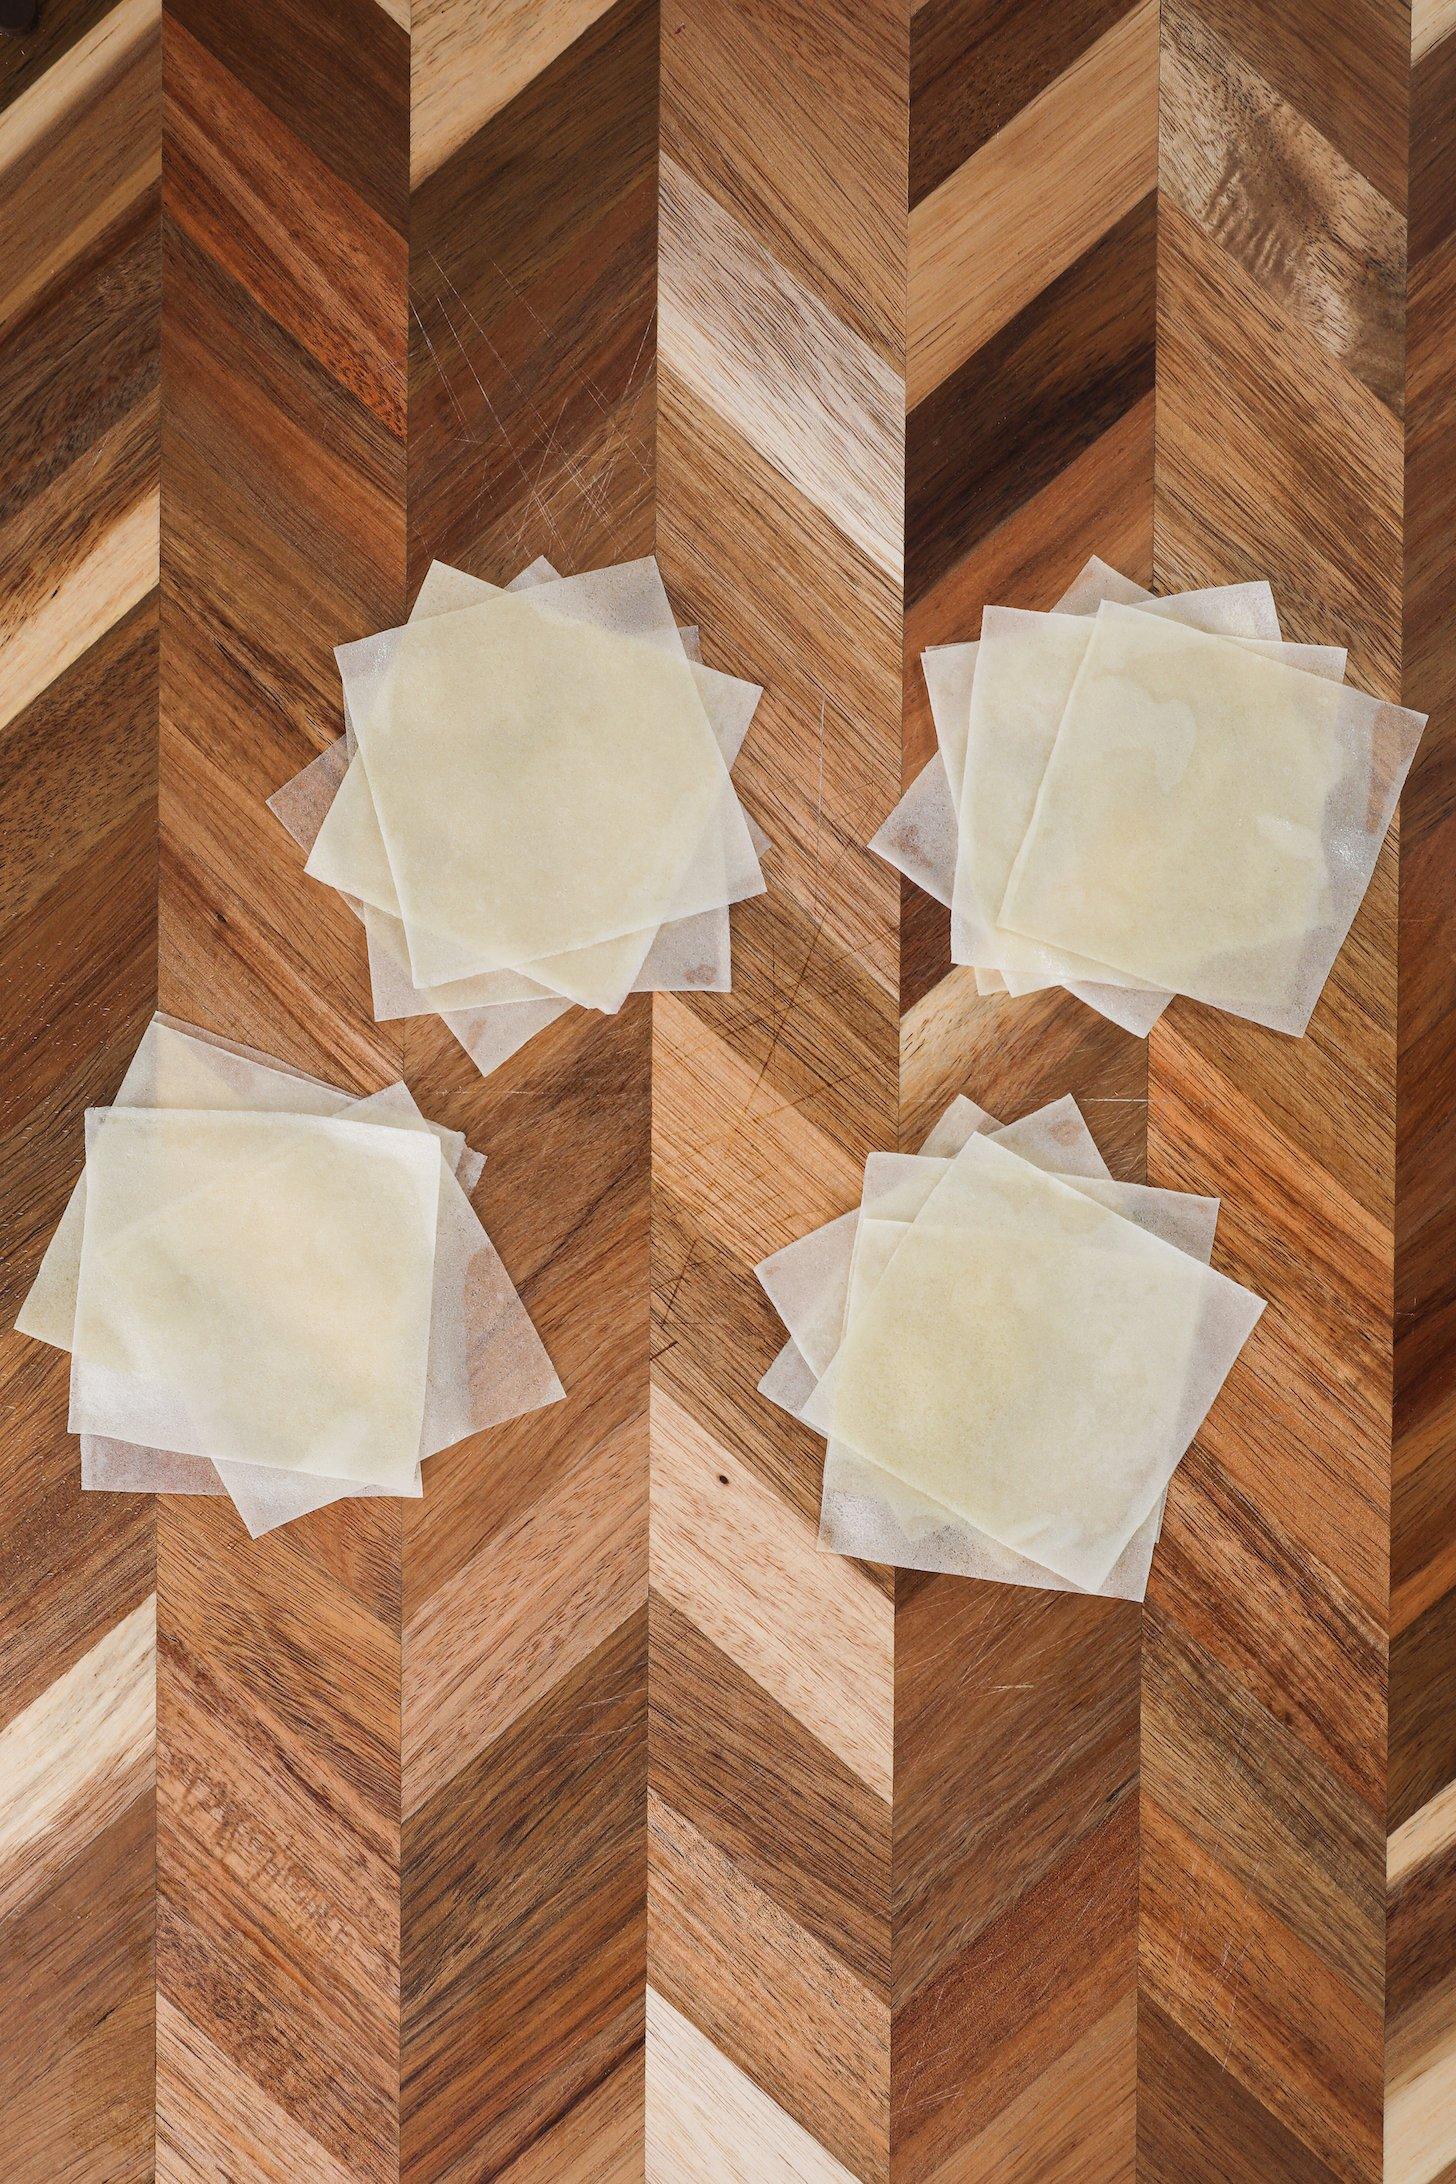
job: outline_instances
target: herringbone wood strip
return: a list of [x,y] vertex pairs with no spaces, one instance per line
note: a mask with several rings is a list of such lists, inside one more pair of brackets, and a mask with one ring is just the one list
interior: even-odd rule
[[[59,1359],[0,1337],[7,1428],[0,1916],[8,2175],[49,2178],[679,2180],[1263,2179],[1379,2176],[1383,2044],[1388,2177],[1412,2184],[1453,2166],[1453,1820],[1449,745],[1454,37],[1444,0],[1268,11],[1247,0],[1014,4],[563,0],[535,9],[465,0],[174,0],[57,1],[5,62],[0,702],[6,1299],[20,1296],[75,1170],[82,1107],[109,1094],[153,1000],[367,1087],[397,1072],[492,1155],[479,1202],[568,1382],[568,1403],[436,1459],[423,1504],[345,1506],[252,1547],[222,1503],[81,1497]],[[1356,675],[1435,714],[1404,816],[1398,995],[1393,854],[1304,1043],[1176,1007],[1148,1051],[1058,996],[985,1001],[948,961],[945,921],[862,848],[931,745],[917,652],[973,630],[986,598],[1046,604],[1092,550],[1165,587],[1268,569],[1297,636],[1349,633]],[[818,1448],[754,1393],[778,1337],[751,1263],[853,1199],[866,1150],[915,1139],[960,1089],[1008,1116],[1071,1088],[1117,1169],[1224,1192],[1221,1252],[1274,1306],[1174,1494],[1148,1610],[887,1574],[817,1553]],[[439,1027],[373,1025],[355,921],[306,880],[261,800],[340,726],[330,647],[396,617],[434,554],[502,580],[541,550],[568,570],[653,546],[710,659],[768,685],[739,778],[772,843],[769,897],[735,912],[735,991],[567,1017],[485,1084]],[[1391,1280],[1399,1299],[1392,1499]]]
[[[1297,1044],[1197,1010],[1173,1009],[1150,1043],[1150,1171],[1155,1180],[1222,1194],[1224,1263],[1270,1300],[1265,1321],[1171,1493],[1144,1635],[1139,2147],[1145,2173],[1170,2180],[1271,2167],[1279,2174],[1362,2179],[1381,2175],[1386,1622],[1390,1460],[1396,1021],[1393,844],[1305,1039]],[[1293,639],[1340,627],[1361,686],[1399,696],[1401,631],[1403,189],[1381,146],[1401,141],[1409,59],[1401,10],[1357,7],[1344,33],[1360,54],[1361,99],[1322,95],[1302,18],[1248,35],[1254,11],[1175,0],[1164,7],[1155,571],[1163,587],[1267,572]]]
[[[405,1067],[427,1110],[464,1128],[490,1158],[477,1203],[559,1369],[568,1400],[432,1460],[428,1493],[406,1522],[403,1607],[402,2170],[420,2184],[488,2176],[629,2179],[641,2171],[645,1944],[649,1001],[634,999],[613,1019],[573,1010],[486,1082],[439,1024],[409,1024]],[[655,0],[523,12],[516,44],[504,19],[448,0],[427,0],[414,14],[409,495],[410,589],[436,556],[503,583],[543,552],[565,573],[652,550],[658,20]]]
[[703,631],[709,660],[767,686],[738,771],[747,804],[771,835],[770,894],[735,913],[733,995],[660,999],[654,1035],[652,1564],[650,1710],[649,1947],[648,2175],[660,2182],[691,2173],[692,2084],[676,2057],[683,2020],[705,2037],[715,2079],[741,2072],[769,2098],[742,2116],[747,2140],[702,2175],[889,2176],[891,1605],[881,1577],[817,1557],[818,1445],[754,1392],[778,1339],[751,1266],[767,1252],[852,1202],[864,1153],[895,1141],[898,893],[863,845],[898,791],[902,564],[905,25],[900,5],[771,8],[752,0],[676,3],[664,12],[658,545],[668,584]]
[[1413,19],[1405,382],[1403,681],[1408,701],[1432,712],[1431,726],[1402,808],[1400,856],[1398,1074],[1395,1255],[1395,1422],[1391,1557],[1386,1986],[1387,2175],[1394,2181],[1449,2172],[1456,2155],[1456,1694],[1456,1275],[1456,1144],[1449,1120],[1456,1069],[1456,993],[1453,989],[1453,767],[1456,763],[1456,611],[1449,544],[1456,518],[1456,406],[1450,365],[1456,334],[1456,26],[1447,10],[1417,7]]
[[[340,730],[331,645],[394,620],[404,605],[404,338],[408,39],[374,0],[237,10],[217,0],[184,0],[165,17],[160,1001],[175,1013],[367,1087],[398,1074],[398,1041],[371,1023],[355,920],[305,879],[265,797]],[[158,1503],[157,2154],[159,2176],[385,2179],[398,2171],[400,1504],[349,1502],[252,1544],[226,1500],[171,1498]]]
[[31,40],[0,50],[0,170],[5,208],[0,256],[0,426],[5,458],[0,508],[0,1160],[0,1446],[0,1568],[0,1983],[5,1999],[0,2071],[9,2175],[26,2184],[67,2176],[141,2181],[152,2173],[154,1524],[150,1504],[80,1496],[74,1445],[65,1437],[66,1360],[8,1332],[81,1157],[84,1106],[109,1096],[155,998],[160,60],[158,7],[122,0],[117,6],[56,5]]
[[[908,780],[935,747],[917,656],[926,645],[976,635],[985,600],[1047,607],[1093,551],[1146,581],[1151,568],[1157,24],[1155,7],[977,12],[935,0],[912,17],[912,66],[905,765]],[[896,1589],[894,2176],[899,2179],[1125,2177],[1132,2161],[1135,2070],[1139,1616],[1136,1607],[904,1574]],[[1006,1119],[1068,1089],[1078,1095],[1116,1173],[1142,1174],[1146,1050],[1061,994],[1014,1002],[977,996],[971,973],[949,968],[947,914],[907,890],[902,977],[902,1139],[912,1145],[954,1092],[965,1090]]]

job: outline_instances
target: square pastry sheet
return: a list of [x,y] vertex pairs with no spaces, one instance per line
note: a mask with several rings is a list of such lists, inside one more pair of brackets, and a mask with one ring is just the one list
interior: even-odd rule
[[[957,959],[998,971],[1014,994],[1087,980],[1113,985],[1148,985],[1070,950],[1051,951],[1006,928],[999,914],[1009,878],[1029,825],[1065,709],[1098,625],[1093,617],[989,607],[985,613],[970,704],[959,822],[960,847],[953,900],[953,951]],[[1291,656],[1305,669],[1342,676],[1346,657],[1338,648],[1287,647],[1264,636],[1273,611],[1266,587],[1231,587],[1226,590],[1145,601],[1122,611],[1222,633],[1264,655]],[[1134,810],[1131,823],[1146,815]]]
[[71,1429],[149,1446],[409,1490],[418,1464],[425,1399],[441,1164],[440,1147],[429,1134],[317,1116],[113,1108],[88,1113],[85,1215],[73,1343]]
[[839,1354],[802,1412],[807,1422],[973,1523],[992,1538],[1087,1590],[1097,1590],[1161,1494],[1261,1310],[1261,1302],[1176,1247],[982,1136],[975,1136],[951,1164],[910,1226],[882,1241],[871,1216],[861,1219],[861,1244],[884,1259],[878,1282],[849,1317]]
[[[521,967],[425,987],[413,977],[393,879],[362,762],[354,749],[353,719],[373,706],[381,685],[392,639],[390,633],[338,649],[348,728],[345,744],[325,753],[270,801],[275,812],[308,853],[310,874],[341,890],[354,905],[366,926],[376,1020],[439,1012],[481,1068],[490,1068],[571,1002],[614,1010],[630,990],[726,990],[730,980],[728,908],[706,910],[624,939],[541,959]],[[695,632],[677,629],[656,563],[650,558],[562,579],[544,560],[534,563],[509,586],[511,594],[528,594],[539,608],[644,642],[687,662],[725,765],[732,769],[761,693],[760,686],[701,665]],[[500,596],[496,586],[435,562],[417,595],[409,623],[464,610]],[[492,1021],[490,1009],[512,1012]],[[748,821],[756,849],[763,842]]]
[[1111,604],[1099,610],[1006,891],[1000,922],[1032,940],[1087,955],[1142,983],[1158,984],[1287,1032],[1302,1032],[1366,889],[1423,722],[1421,717],[1249,648]]
[[[874,1155],[867,1165],[865,1199],[887,1237],[920,1210],[951,1157],[979,1130],[1050,1172],[1063,1174],[1094,1195],[1105,1189],[1114,1207],[1207,1259],[1211,1250],[1218,1202],[1113,1183],[1074,1101],[1067,1097],[1004,1128],[971,1101],[958,1097],[930,1133],[920,1156]],[[1070,1581],[1000,1543],[934,1498],[873,1464],[844,1443],[831,1440],[825,1454],[819,1542],[826,1550],[865,1559],[1039,1589],[1067,1589]],[[756,1270],[791,1335],[760,1383],[760,1393],[801,1418],[841,1342],[852,1280],[857,1301],[873,1285],[868,1259],[855,1253],[860,1208],[776,1252]],[[1164,1507],[1161,1496],[1096,1591],[1108,1596],[1141,1599],[1145,1592]]]
[[[426,617],[375,641],[384,658],[372,702],[352,715],[415,980],[427,987],[615,941],[624,963],[616,985],[630,988],[657,924],[729,903],[760,885],[756,855],[687,660],[665,648],[560,615],[553,585],[547,610],[537,594],[500,594],[473,607]],[[384,894],[385,873],[329,863],[332,813],[310,859],[310,870],[368,901]]]
[[[913,1565],[947,1568],[994,1581],[1046,1586],[1071,1583],[976,1528],[924,1492],[901,1482],[897,1488],[849,1446],[830,1440],[826,1463],[825,1492],[851,1492],[861,1503],[849,1519],[862,1525],[867,1476],[876,1482],[875,1499],[911,1546]],[[1054,1136],[1037,1115],[990,1135],[991,1140],[1066,1182],[1079,1193],[1207,1264],[1211,1254],[1218,1213],[1217,1200],[1116,1182],[1107,1175],[1099,1157],[1064,1167]],[[878,1154],[867,1165],[863,1214],[852,1262],[847,1316],[860,1310],[949,1165],[947,1161]],[[1095,1589],[1118,1597],[1143,1597],[1162,1518],[1162,1494]],[[844,1551],[869,1554],[872,1546],[862,1532]],[[926,1561],[923,1544],[929,1538],[937,1559]]]

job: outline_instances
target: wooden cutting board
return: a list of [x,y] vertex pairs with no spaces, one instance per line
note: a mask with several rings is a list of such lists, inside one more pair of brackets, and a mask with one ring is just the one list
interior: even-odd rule
[[[1456,2172],[1456,1258],[1453,520],[1456,516],[1456,16],[1444,1],[1256,0],[923,0],[416,0],[43,0],[37,28],[0,44],[0,635],[0,1211],[7,1327],[80,1165],[83,1108],[107,1099],[155,1005],[366,1089],[397,1076],[490,1156],[476,1201],[561,1370],[567,1402],[432,1459],[421,1504],[346,1504],[252,1544],[223,1500],[81,1496],[62,1357],[3,1336],[0,2081],[17,2184],[151,2178],[764,2184],[1433,2179]],[[1268,574],[1291,638],[1348,642],[1353,679],[1433,713],[1394,841],[1304,1041],[1177,1003],[1144,1046],[1059,995],[987,1000],[949,960],[945,917],[864,848],[933,745],[917,653],[975,632],[986,600],[1046,607],[1093,551],[1161,590]],[[916,1141],[958,1091],[1007,1118],[1071,1090],[1118,1173],[1222,1196],[1218,1258],[1271,1306],[1173,1489],[1146,1608],[869,1569],[816,1552],[820,1448],[754,1392],[780,1337],[752,1264],[853,1201],[867,1151]],[[734,913],[734,991],[567,1015],[486,1082],[438,1024],[374,1025],[357,923],[303,873],[264,799],[341,728],[332,646],[399,620],[432,557],[502,581],[542,552],[565,571],[654,551],[708,661],[766,685],[737,778],[770,843],[768,895]]]

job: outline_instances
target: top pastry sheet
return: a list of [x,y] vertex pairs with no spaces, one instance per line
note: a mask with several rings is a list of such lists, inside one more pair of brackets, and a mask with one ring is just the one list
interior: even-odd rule
[[979,1135],[957,1156],[913,1223],[892,1237],[860,1233],[883,1262],[878,1281],[850,1317],[839,1355],[804,1417],[1004,1544],[1088,1590],[1096,1590],[1160,1495],[1262,1308],[1258,1299],[1165,1241]]
[[1259,652],[1123,606],[1102,607],[1067,705],[1002,905],[1000,923],[1034,940],[1093,958],[1138,983],[1171,989],[1293,1034],[1303,1030],[1366,888],[1424,720],[1418,716]]
[[620,636],[540,608],[531,595],[499,594],[477,606],[420,620],[387,635],[375,695],[353,721],[406,935],[412,973],[423,987],[522,965],[627,938],[643,953],[657,924],[736,900],[761,886],[756,855],[687,659],[658,644]]
[[115,1108],[88,1113],[85,1221],[74,1325],[72,1429],[233,1460],[406,1488],[419,1458],[431,1320],[441,1149],[431,1133],[327,1117],[168,1109]]

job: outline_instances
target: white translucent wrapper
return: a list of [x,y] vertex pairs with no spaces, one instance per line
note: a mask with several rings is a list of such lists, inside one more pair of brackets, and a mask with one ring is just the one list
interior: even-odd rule
[[71,1429],[183,1452],[394,1487],[408,1485],[418,1464],[442,1155],[425,1134],[334,1117],[124,1108],[87,1113],[87,1198],[72,1355]]
[[907,1228],[885,1237],[878,1215],[862,1214],[857,1247],[872,1254],[878,1278],[851,1306],[840,1350],[801,1412],[806,1422],[967,1519],[990,1537],[1088,1591],[1101,1585],[1158,1500],[1263,1307],[1261,1301],[1166,1240],[1164,1220],[1141,1226],[1134,1187],[1063,1179],[978,1134],[954,1157]]
[[[946,908],[953,903],[960,842],[960,817],[971,699],[980,643],[972,641],[929,648],[920,655],[939,747],[868,845]],[[1090,616],[1104,597],[1137,603],[1151,598],[1144,589],[1094,556],[1053,611]],[[1095,986],[1071,988],[1085,1003],[1135,1035],[1146,1036],[1171,997]],[[975,966],[977,990],[985,995],[1008,991],[1000,970]]]
[[[625,990],[623,972],[637,952],[614,944],[429,988],[415,982],[392,878],[362,766],[354,753],[353,722],[357,708],[371,703],[379,681],[378,639],[338,652],[345,693],[346,735],[270,799],[270,808],[310,856],[310,869],[335,884],[352,875],[370,899],[344,892],[365,925],[376,1019],[438,1012],[484,1075],[501,1064],[577,999],[594,1005],[618,1006]],[[514,593],[546,587],[561,609],[686,660],[725,767],[734,765],[761,692],[759,686],[701,665],[696,632],[675,629],[655,561],[648,560],[561,579],[544,559],[534,563],[508,587]],[[665,923],[638,936],[642,953],[630,990],[728,990],[731,978],[727,905]],[[409,621],[459,612],[499,596],[494,586],[437,562],[427,574]],[[755,851],[767,846],[752,820],[744,819]],[[318,839],[330,817],[338,839]]]
[[[882,1236],[899,1234],[945,1171],[945,1158],[982,1130],[1022,1157],[1077,1179],[1079,1188],[1104,1195],[1108,1203],[1206,1261],[1212,1247],[1217,1201],[1113,1184],[1073,1101],[1065,1099],[1001,1131],[984,1111],[960,1098],[936,1125],[921,1156],[877,1155],[867,1166],[866,1206]],[[991,1538],[940,1502],[909,1487],[839,1442],[831,1441],[826,1456],[819,1542],[825,1549],[875,1561],[1045,1589],[1083,1589]],[[854,1249],[859,1216],[856,1211],[787,1246],[764,1262],[757,1273],[792,1335],[759,1384],[762,1394],[800,1417],[841,1338],[852,1281],[862,1288],[869,1272]],[[1164,1508],[1162,1495],[1096,1590],[1112,1597],[1142,1598]]]
[[[202,1456],[103,1432],[81,1432],[83,1486],[112,1491],[229,1492],[253,1536],[341,1498],[385,1492],[416,1496],[422,1491],[418,1459],[486,1427],[559,1399],[561,1385],[501,1262],[467,1198],[484,1164],[456,1133],[425,1122],[402,1083],[362,1100],[214,1036],[158,1016],[149,1027],[118,1093],[116,1109],[158,1107],[332,1115],[396,1132],[428,1133],[440,1146],[423,1415],[415,1457],[398,1479],[387,1486],[242,1462],[213,1463]],[[87,1196],[83,1173],[16,1324],[21,1331],[72,1349]],[[159,1442],[176,1440],[170,1412],[159,1428]]]
[[[975,640],[927,648],[920,657],[937,738],[938,752],[919,774],[872,839],[869,847],[948,909],[952,904],[959,845],[959,810],[965,768],[970,708],[980,643]],[[1094,556],[1052,611],[1092,615],[1105,597],[1133,604],[1152,595]]]
[[[112,1103],[117,1108],[167,1108],[342,1116],[357,1103],[357,1096],[241,1044],[159,1012],[150,1020]],[[15,1323],[18,1332],[69,1351],[72,1347],[86,1202],[86,1180],[83,1168]],[[389,1088],[400,1105],[393,1111],[431,1132],[466,1191],[473,1189],[485,1162],[466,1145],[461,1133],[424,1123],[405,1087]]]
[[[952,905],[952,958],[999,971],[1012,994],[1088,980],[1114,985],[1135,983],[1065,950],[1054,955],[1005,928],[998,914],[1078,671],[1097,630],[1096,619],[1079,615],[1027,613],[1013,608],[986,608],[970,707],[959,817],[959,851]],[[1226,632],[1228,640],[1284,651],[1262,635],[1269,622],[1264,592],[1250,600],[1245,586],[1222,591],[1193,593],[1117,608],[1119,613]],[[1344,666],[1343,654],[1300,647],[1295,653],[1299,665]],[[1134,808],[1132,823],[1145,816]]]
[[[982,744],[999,764],[980,768],[984,830],[971,843],[972,851],[993,852],[998,875],[989,883],[959,853],[977,772],[966,780],[979,644],[931,647],[921,657],[940,747],[870,845],[936,899],[953,908],[953,959],[973,963],[979,992],[1025,994],[1057,983],[1134,1035],[1146,1036],[1172,996],[1120,974],[996,928],[988,903],[999,904],[1050,746],[1047,722],[1057,719],[1066,693],[1013,677],[1010,716],[992,703],[997,691],[988,684],[981,712]],[[1094,558],[1053,610],[1056,615],[1092,616],[1103,601],[1140,605],[1144,612],[1183,619],[1198,628],[1245,638],[1310,672],[1340,680],[1346,656],[1340,647],[1282,646],[1271,590],[1263,583],[1218,587],[1159,601]],[[996,669],[996,639],[1049,622],[1047,617],[1018,617],[1014,610],[989,609],[983,633],[992,635],[991,667]],[[1021,739],[1022,769],[1003,770],[998,762],[1018,749],[1017,729],[1028,727],[1033,733]],[[1055,627],[1046,632],[1053,658],[1042,667],[1056,682]],[[1091,634],[1067,632],[1074,656]],[[1070,684],[1068,664],[1062,663],[1062,680]]]
[[1001,910],[1001,924],[1052,950],[1072,949],[1139,983],[1160,985],[1289,1034],[1303,1032],[1366,888],[1426,719],[1280,659],[1110,603],[1101,608],[1071,690]]
[[[403,926],[382,904],[392,896],[385,855],[366,790],[356,823],[362,836],[372,831],[386,879],[375,891],[379,901],[360,905],[368,936],[376,1018],[381,1021],[429,1010],[453,1015],[491,1005],[517,1008],[550,1005],[550,992],[565,992],[575,1000],[620,999],[621,967],[619,950],[578,951],[574,957],[537,963],[522,971],[497,972],[431,989],[418,986],[411,976]],[[687,660],[726,767],[734,766],[761,693],[760,686],[702,667],[683,633],[673,626],[655,562],[647,561],[560,580],[539,561],[514,582],[513,590],[548,588],[553,598],[567,593],[580,609],[600,615],[602,628],[637,632],[656,646],[670,647]],[[729,916],[726,906],[667,924],[639,937],[646,952],[631,990],[728,990],[730,982]],[[435,563],[417,598],[410,621],[456,611],[496,595],[493,586]],[[606,995],[588,993],[583,968],[605,961],[610,984]],[[353,721],[355,679],[344,651],[346,721]],[[364,780],[357,760],[349,769],[349,782]],[[357,691],[357,702],[367,702],[367,691]]]
[[[1050,618],[988,608],[980,646],[935,647],[923,660],[940,749],[881,830],[872,846],[953,910],[952,957],[974,965],[978,991],[1023,994],[1059,983],[1133,1032],[1146,1033],[1174,990],[1296,1036],[1303,1031],[1365,891],[1425,718],[1344,687],[1344,649],[1281,643],[1266,587],[1236,587],[1151,602],[1101,565],[1091,564]],[[1148,620],[1186,624],[1189,635],[1138,633]],[[1095,611],[1100,619],[1081,631],[1060,618]],[[1071,736],[1052,769],[1070,715]]]
[[[605,630],[579,608],[567,580],[417,619],[340,652],[369,798],[345,785],[310,855],[310,871],[359,899],[402,917],[412,973],[423,986],[588,954],[551,970],[555,990],[610,1008],[631,988],[657,925],[761,892],[759,863],[697,684],[661,594],[662,640]],[[387,856],[362,856],[348,816],[371,798]]]

